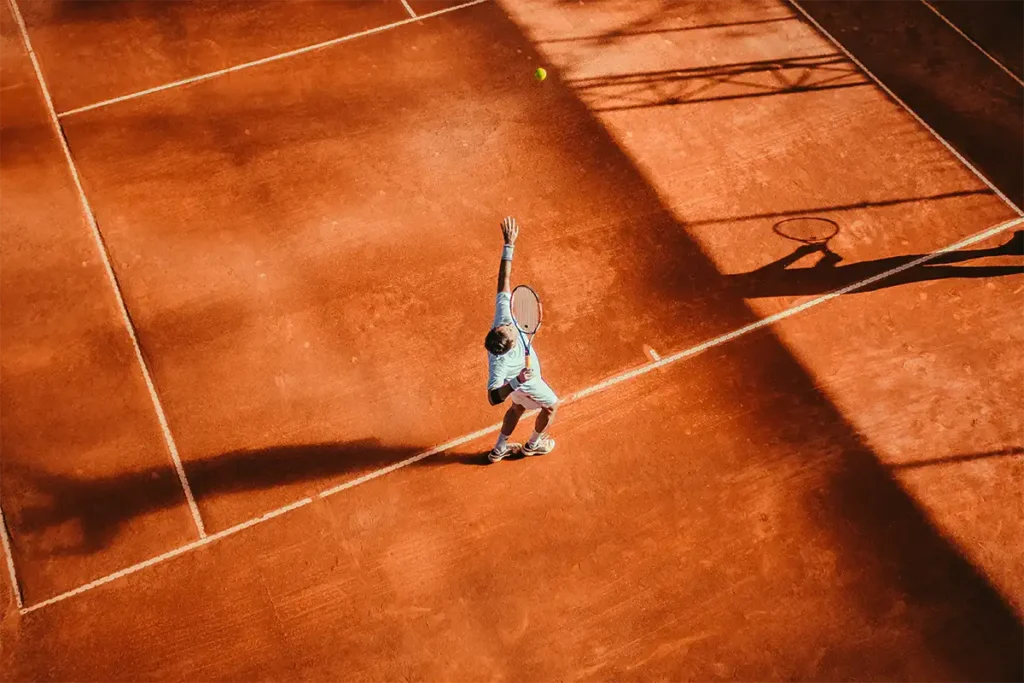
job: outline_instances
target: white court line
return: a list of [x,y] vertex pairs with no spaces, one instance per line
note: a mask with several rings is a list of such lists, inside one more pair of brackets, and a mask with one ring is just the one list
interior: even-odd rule
[[200,75],[171,82],[125,95],[105,100],[63,112],[57,115],[58,119],[170,89],[208,80],[216,77],[299,55],[388,30],[486,2],[490,0],[472,0],[465,3],[417,16],[407,7],[408,11],[412,14],[410,18],[307,46]]
[[[85,592],[200,547],[291,511],[305,506],[313,502],[314,497],[307,497],[247,521],[174,549],[163,554],[128,567],[21,610],[21,614],[26,614]],[[426,458],[451,449],[496,431],[501,427],[501,422],[489,426],[440,445],[429,450],[326,490],[316,494],[315,498],[325,498],[367,482],[408,466]],[[524,412],[524,418],[536,413],[537,410]]]
[[206,545],[214,541],[309,504],[314,501],[308,497],[237,525],[179,547],[160,555],[105,576],[64,593],[31,606],[19,611],[23,615],[52,604],[85,592],[187,552]]
[[1019,215],[1024,216],[1024,211],[1016,205],[1004,194],[984,175],[976,168],[890,89],[806,11],[801,6],[796,0],[788,0],[796,9],[884,91],[915,119],[952,154],[978,178]]
[[997,66],[1022,86],[1024,86],[1024,81],[1016,74],[1004,65],[946,17],[927,0],[920,0],[927,7],[961,36]]
[[401,0],[402,4],[405,8],[410,16],[410,17],[414,18],[418,17],[414,11],[408,3],[407,0]]
[[[502,423],[496,423],[489,426],[450,441],[404,460],[374,471],[353,480],[325,490],[319,493],[317,498],[325,498],[364,483],[412,464],[431,456],[451,449],[491,433],[499,429]],[[523,413],[523,417],[537,413],[537,409]]]
[[38,61],[31,44],[23,18],[15,0],[10,0],[10,5],[19,27],[24,44],[35,71],[46,106],[69,168],[86,218],[110,283],[137,360],[143,376],[169,452],[185,495],[200,537],[206,537],[205,528],[184,471],[180,457],[149,369],[141,349],[134,326],[124,300],[120,286],[114,271],[95,216],[83,188],[80,177],[55,109]]
[[[623,373],[570,395],[562,403],[574,402],[596,393],[712,348],[853,291],[932,260],[943,254],[958,250],[988,238],[1024,222],[1024,218],[1017,218],[988,229],[900,266],[801,304],[700,344]],[[21,610],[25,614],[69,598],[202,546],[311,503],[313,498],[305,498],[301,500],[150,559],[131,566]],[[315,498],[325,498],[375,479],[498,430],[502,423],[496,423],[347,482],[320,492]]]
[[0,538],[6,558],[6,562],[17,605],[19,609],[24,607],[23,599],[13,560],[13,555],[10,544],[10,539],[3,514],[2,507],[0,507]]
[[734,331],[685,350],[676,353],[573,394],[568,400],[574,401],[685,358],[696,355],[710,348],[717,346],[841,296],[935,259],[941,255],[958,250],[990,237],[1008,229],[1024,223],[1024,218],[1016,218],[988,229],[948,246],[920,257],[914,260],[861,281],[807,301],[794,307],[769,316]]

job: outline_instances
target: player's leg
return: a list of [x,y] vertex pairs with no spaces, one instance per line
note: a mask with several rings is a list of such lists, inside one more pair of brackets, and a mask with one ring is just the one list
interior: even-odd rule
[[519,444],[508,443],[508,439],[512,434],[526,408],[525,406],[512,402],[508,410],[505,414],[496,444],[488,456],[489,461],[493,463],[499,461],[519,448]]
[[522,451],[524,455],[541,455],[551,452],[555,446],[555,440],[546,434],[553,422],[559,405],[558,398],[542,378],[530,383],[529,396],[537,405],[540,410],[536,419],[534,432],[527,443],[523,446]]
[[535,431],[540,434],[545,433],[550,425],[553,423],[558,405],[556,401],[554,404],[541,409],[535,421]]

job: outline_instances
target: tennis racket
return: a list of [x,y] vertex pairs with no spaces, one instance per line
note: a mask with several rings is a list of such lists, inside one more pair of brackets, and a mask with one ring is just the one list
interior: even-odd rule
[[798,217],[784,220],[777,223],[773,226],[773,231],[777,234],[788,239],[812,245],[825,244],[839,232],[838,224],[828,219],[815,217]]
[[511,315],[526,349],[526,368],[531,368],[531,344],[533,336],[537,333],[542,321],[542,307],[538,296],[533,289],[525,285],[519,285],[513,290],[511,298]]

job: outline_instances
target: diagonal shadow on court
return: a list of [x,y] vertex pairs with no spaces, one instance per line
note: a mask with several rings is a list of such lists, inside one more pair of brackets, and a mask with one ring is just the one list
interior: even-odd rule
[[[1024,141],[1021,120],[1024,115],[1024,89],[931,12],[923,2],[880,3],[861,0],[817,0],[797,3],[939,134],[976,166],[1019,207],[1024,205]],[[957,3],[1004,23],[1008,42],[1017,45],[1015,52],[1020,53],[1019,2],[996,2],[980,8],[981,3]]]
[[[740,368],[744,391],[753,395],[748,421],[765,427],[760,435],[777,443],[760,445],[750,458],[771,456],[781,442],[791,458],[803,459],[821,469],[821,485],[813,490],[794,490],[792,498],[806,501],[807,512],[834,543],[843,575],[857,577],[853,600],[881,623],[891,606],[878,604],[876,589],[898,594],[913,611],[900,625],[913,627],[935,657],[945,660],[956,675],[966,678],[1019,678],[1022,624],[985,577],[940,533],[838,410],[817,387],[811,374],[769,329],[762,334],[730,344],[718,381],[725,392],[733,369]],[[675,304],[665,316],[672,325],[682,321],[694,328],[709,320],[735,330],[757,317],[730,288],[672,212],[664,206],[642,173],[568,88],[560,104],[584,122],[583,137],[596,141],[590,168],[601,168],[633,219],[620,228],[634,238],[637,252],[649,255],[641,276],[653,307]],[[23,509],[14,523],[28,531],[72,523],[80,525],[81,540],[60,552],[88,553],[110,541],[126,520],[184,501],[171,466],[93,480],[31,470],[25,473],[46,499]],[[199,499],[343,475],[352,476],[399,461],[425,449],[419,447],[389,446],[367,440],[238,450],[188,462],[188,473]],[[489,29],[502,36],[515,33],[510,21],[497,20]],[[435,464],[449,462],[449,456],[441,454]]]
[[[779,439],[788,446],[781,451],[819,470],[819,486],[792,490],[839,553],[841,566],[837,574],[855,581],[854,594],[860,608],[883,621],[893,605],[880,601],[875,589],[888,584],[915,615],[907,618],[931,655],[946,662],[956,677],[1017,680],[1023,673],[1020,644],[1024,633],[1021,621],[989,581],[934,524],[825,393],[821,391],[814,376],[771,331],[734,341],[722,354],[742,367],[743,397],[751,420],[764,423],[773,443],[757,444],[755,459],[778,452]],[[827,54],[813,58],[754,62],[677,71],[637,73],[563,82],[591,116],[607,110],[720,99],[740,99],[835,87],[853,87],[868,83],[860,72]],[[644,229],[635,229],[636,248],[652,255],[646,261],[649,297],[654,308],[678,314],[680,325],[692,326],[707,318],[726,317],[738,328],[752,317],[728,276],[710,266],[687,231],[691,223],[674,215],[650,187],[622,177],[617,181],[651,208],[639,219]],[[931,268],[910,269],[892,284],[944,277],[1002,275],[1008,272],[959,269],[955,262],[996,254],[980,250],[942,257]],[[902,255],[868,262],[831,276],[833,281],[814,280],[802,285],[808,292],[822,293],[861,280],[916,258]],[[640,179],[647,176],[623,149],[614,165],[609,157],[604,168],[625,165]],[[994,249],[1002,256],[1019,252],[1015,241]],[[756,297],[763,282],[748,282],[747,289]],[[599,131],[609,148],[618,147],[605,130]],[[722,391],[730,390],[723,372]],[[674,299],[679,305],[661,305]]]

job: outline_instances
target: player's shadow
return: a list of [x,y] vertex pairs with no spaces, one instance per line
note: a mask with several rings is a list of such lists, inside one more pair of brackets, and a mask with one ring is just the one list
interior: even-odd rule
[[[911,264],[927,254],[911,254],[847,263],[826,244],[803,244],[788,255],[750,272],[722,275],[730,290],[745,298],[811,295],[832,292],[870,279]],[[1024,231],[1017,231],[1003,244],[987,248],[959,250],[936,255],[928,261],[891,274],[857,288],[853,292],[867,292],[911,283],[954,278],[974,279],[1020,274],[1024,273],[1024,264],[962,265],[968,262],[992,257],[1024,256]],[[812,265],[793,268],[793,264],[813,254],[820,254],[818,261]]]
[[[59,539],[50,551],[55,554],[89,554],[101,550],[114,540],[126,521],[161,509],[186,505],[184,493],[174,468],[169,464],[165,466],[153,467],[120,475],[92,478],[50,473],[44,470],[9,464],[31,488],[31,503],[10,514],[8,521],[17,535],[46,533],[49,539]],[[266,489],[309,482],[309,490],[303,495],[314,495],[342,476],[350,478],[402,461],[426,450],[422,447],[383,444],[370,439],[348,442],[277,446],[260,449],[234,451],[187,463],[186,473],[195,498],[200,502],[226,494]]]
[[[456,464],[483,467],[491,467],[500,466],[500,464],[492,463],[488,460],[488,454],[493,443],[493,438],[486,441],[486,447],[476,451],[468,452],[444,452],[418,462],[419,466],[430,467],[441,467]],[[544,461],[544,457],[528,457],[517,451],[504,457],[499,463],[505,463],[528,460]]]

